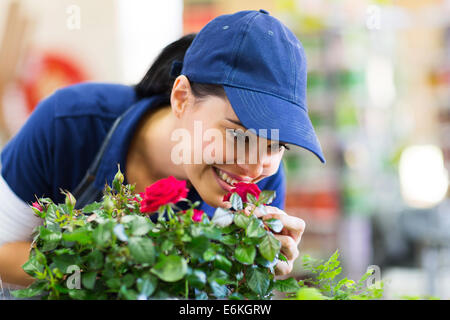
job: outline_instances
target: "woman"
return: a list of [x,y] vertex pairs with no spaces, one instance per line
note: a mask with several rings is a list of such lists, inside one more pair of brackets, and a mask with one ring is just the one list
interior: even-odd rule
[[[257,183],[260,188],[277,191],[277,198],[271,205],[265,218],[279,218],[285,227],[276,237],[281,241],[282,250],[289,262],[279,262],[275,270],[281,275],[289,273],[298,254],[298,245],[305,226],[303,220],[284,213],[285,178],[281,160],[287,144],[297,145],[312,151],[321,161],[325,162],[320,145],[308,116],[305,98],[306,86],[306,62],[302,46],[290,30],[264,10],[256,11],[241,11],[234,14],[219,16],[206,25],[197,35],[187,35],[166,47],[155,61],[141,82],[133,87],[115,84],[83,83],[59,90],[41,102],[20,131],[7,145],[1,153],[2,168],[0,183],[0,275],[5,282],[26,285],[32,281],[20,268],[28,257],[31,230],[41,222],[32,215],[29,204],[39,197],[50,197],[56,202],[63,202],[62,189],[72,191],[78,199],[78,205],[100,199],[105,182],[111,184],[119,163],[125,174],[126,183],[136,184],[136,192],[143,192],[145,187],[160,179],[171,175],[189,182],[189,199],[202,201],[201,208],[211,217],[215,207],[224,206],[223,197],[239,181]],[[216,132],[209,139],[205,139],[206,132]],[[245,148],[240,150],[238,141],[244,141]],[[256,152],[256,161],[249,161]]]

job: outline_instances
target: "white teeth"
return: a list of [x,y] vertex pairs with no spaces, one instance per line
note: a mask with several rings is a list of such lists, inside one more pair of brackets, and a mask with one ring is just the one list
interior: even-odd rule
[[217,168],[215,168],[218,175],[222,180],[233,186],[234,184],[238,182],[238,181],[230,177],[224,172]]

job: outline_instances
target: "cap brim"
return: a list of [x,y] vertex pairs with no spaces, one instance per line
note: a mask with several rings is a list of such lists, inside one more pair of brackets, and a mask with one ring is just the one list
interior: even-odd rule
[[[237,116],[246,129],[255,129],[258,135],[271,140],[271,129],[278,129],[278,139],[282,142],[297,145],[310,151],[316,155],[322,163],[326,163],[321,147],[313,126],[306,110],[297,105],[278,97],[272,95],[245,89],[223,85],[228,98]],[[262,131],[260,135],[260,129],[267,129]],[[266,130],[267,135],[263,134]]]

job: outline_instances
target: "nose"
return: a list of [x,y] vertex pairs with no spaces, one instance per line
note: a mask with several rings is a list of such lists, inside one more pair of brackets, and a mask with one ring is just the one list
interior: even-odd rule
[[263,166],[260,162],[253,164],[244,163],[246,164],[239,164],[238,162],[237,166],[241,169],[238,171],[241,171],[243,176],[245,176],[249,178],[254,179],[258,178],[263,172],[264,167]]
[[236,163],[240,170],[243,174],[244,175],[252,179],[256,179],[262,175],[266,168],[268,168],[272,167],[272,163],[274,162],[273,156],[266,154],[264,155],[259,155],[257,161],[252,161],[248,157],[246,158],[244,163],[240,163],[239,160]]

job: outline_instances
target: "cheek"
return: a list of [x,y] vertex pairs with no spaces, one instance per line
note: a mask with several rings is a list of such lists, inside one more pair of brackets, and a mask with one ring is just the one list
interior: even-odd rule
[[283,153],[279,153],[281,154],[277,156],[272,156],[263,166],[263,175],[271,176],[271,175],[275,174],[278,170],[280,165],[282,165],[281,162]]
[[226,153],[227,155],[225,136],[219,129],[209,128],[205,133],[202,145],[203,160],[204,164],[208,165],[215,164],[221,164],[226,163]]

